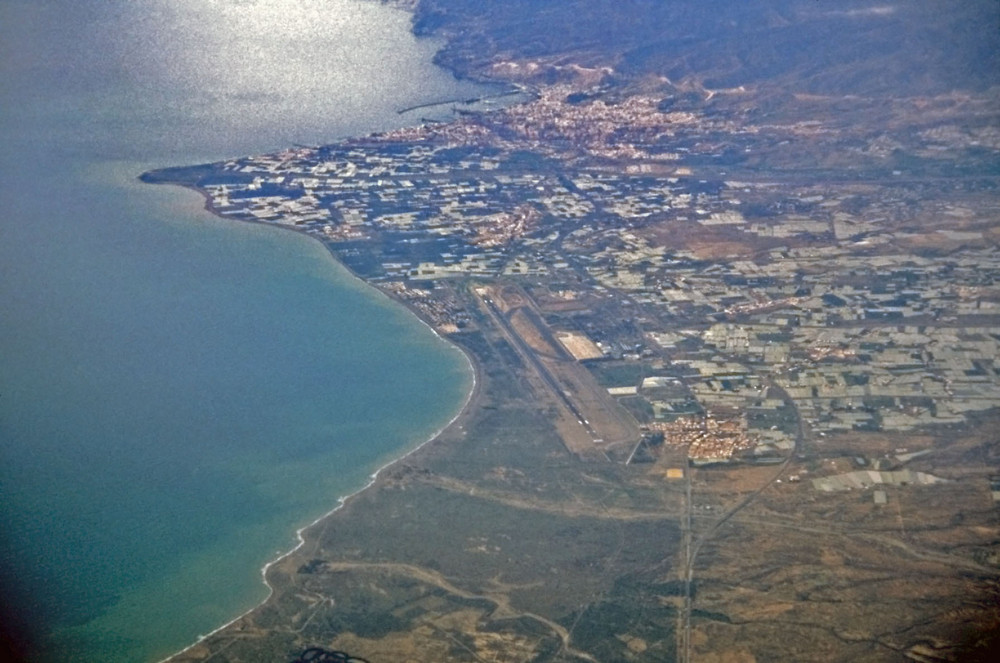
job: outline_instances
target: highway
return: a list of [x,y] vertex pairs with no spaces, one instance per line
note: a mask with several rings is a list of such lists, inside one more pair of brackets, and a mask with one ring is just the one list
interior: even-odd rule
[[798,409],[786,391],[769,380],[767,386],[780,394],[785,403],[795,408],[797,419],[797,427],[794,447],[770,479],[727,511],[695,540],[691,529],[693,504],[692,495],[691,468],[686,469],[685,504],[682,525],[684,564],[681,576],[684,585],[684,591],[677,642],[677,658],[680,663],[691,663],[691,620],[692,604],[691,591],[694,578],[694,566],[698,553],[707,541],[732,517],[751,503],[765,490],[776,482],[784,473],[791,462],[802,448],[802,444],[805,436],[805,426]]

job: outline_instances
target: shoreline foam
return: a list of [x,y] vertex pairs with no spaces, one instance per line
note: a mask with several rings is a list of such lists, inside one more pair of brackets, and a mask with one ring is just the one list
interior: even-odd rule
[[[267,578],[269,569],[299,551],[306,543],[306,533],[314,527],[333,517],[354,497],[375,486],[380,475],[383,471],[413,455],[437,439],[465,415],[473,404],[480,386],[479,367],[472,355],[457,343],[446,338],[440,333],[414,308],[401,299],[393,296],[370,283],[355,273],[336,256],[331,247],[320,238],[296,228],[246,219],[235,219],[221,214],[216,211],[207,192],[195,185],[163,180],[145,180],[150,171],[139,176],[145,183],[167,184],[193,190],[202,195],[205,201],[204,209],[217,218],[229,221],[236,221],[286,230],[309,238],[320,243],[334,262],[353,278],[371,290],[405,309],[440,339],[457,350],[465,359],[471,372],[472,382],[464,401],[456,413],[446,424],[425,440],[399,456],[385,463],[371,474],[367,483],[354,492],[338,498],[336,506],[310,523],[296,530],[297,543],[294,547],[265,564],[261,569],[262,580],[268,591],[268,595],[258,603],[212,631],[197,637],[194,642],[156,662],[167,663],[189,651],[214,635],[223,631],[266,604],[273,598],[275,590]],[[512,89],[485,98],[499,98],[525,92],[522,86],[514,84]],[[510,81],[478,81],[483,83],[511,85]],[[404,11],[412,11],[412,6],[403,5],[398,8]]]
[[353,279],[362,284],[368,289],[405,309],[442,341],[458,351],[465,360],[471,373],[472,383],[463,402],[453,417],[424,441],[409,449],[400,456],[386,462],[369,475],[369,480],[359,489],[344,496],[338,497],[336,506],[307,524],[296,530],[297,543],[290,549],[265,564],[260,570],[263,583],[268,589],[268,595],[255,605],[208,633],[198,636],[194,642],[156,662],[166,663],[191,650],[207,639],[231,626],[264,605],[273,598],[275,591],[273,585],[266,579],[270,568],[296,553],[307,543],[306,532],[336,515],[350,500],[376,485],[379,477],[383,471],[413,455],[437,439],[467,413],[480,386],[479,367],[468,352],[458,344],[446,338],[403,300],[391,296],[359,276],[337,258],[330,247],[319,238],[295,228],[245,219],[236,219],[219,214],[212,206],[210,197],[205,191],[195,186],[158,180],[155,184],[166,184],[189,189],[200,193],[205,200],[204,210],[217,218],[290,231],[320,243],[335,264],[342,268]]

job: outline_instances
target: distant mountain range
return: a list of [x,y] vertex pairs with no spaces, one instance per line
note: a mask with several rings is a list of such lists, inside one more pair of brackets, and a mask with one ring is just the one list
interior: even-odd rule
[[[692,85],[705,89],[778,85],[787,91],[821,95],[912,96],[983,90],[1000,84],[1000,3],[995,0],[889,0],[828,2],[813,0],[502,0],[420,0],[414,19],[417,34],[438,34],[449,40],[439,57],[441,63],[467,75],[481,74],[487,66],[507,57],[613,68],[609,83],[633,83],[653,77],[683,89]],[[555,69],[541,69],[541,76],[559,76]]]

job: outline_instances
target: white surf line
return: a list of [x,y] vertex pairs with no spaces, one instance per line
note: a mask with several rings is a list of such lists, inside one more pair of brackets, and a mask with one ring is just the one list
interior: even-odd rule
[[[478,388],[478,378],[475,364],[466,351],[457,344],[445,338],[426,321],[400,301],[393,298],[347,269],[347,273],[365,285],[394,303],[404,307],[436,336],[458,350],[466,361],[471,371],[473,383],[462,405],[451,419],[423,442],[396,458],[387,462],[370,475],[369,480],[364,486],[354,492],[338,498],[337,506],[296,531],[298,543],[291,549],[264,565],[261,569],[262,580],[268,591],[268,595],[257,604],[221,626],[206,634],[200,636],[191,644],[157,662],[166,663],[172,659],[189,651],[211,637],[226,629],[262,606],[274,596],[274,589],[267,579],[267,573],[270,568],[300,550],[305,544],[304,532],[335,514],[351,499],[374,485],[381,472],[412,455],[437,438],[464,414]],[[331,257],[338,265],[343,266],[331,252]],[[306,233],[299,231],[301,234],[312,237]],[[313,237],[322,244],[320,239]]]

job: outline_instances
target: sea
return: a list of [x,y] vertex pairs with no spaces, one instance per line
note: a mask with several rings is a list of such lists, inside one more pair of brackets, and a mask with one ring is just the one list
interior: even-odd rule
[[[296,544],[296,530],[337,506],[339,498],[362,488],[378,468],[428,439],[458,412],[472,385],[471,369],[463,356],[408,312],[341,268],[318,242],[292,232],[217,219],[204,211],[201,196],[181,188],[141,184],[136,178],[146,170],[319,144],[411,124],[433,113],[448,114],[450,101],[497,91],[455,77],[431,63],[440,43],[411,35],[409,14],[372,0],[0,0],[0,607],[4,637],[30,661],[121,662],[158,661],[258,604],[267,594],[260,567]],[[398,110],[437,102],[447,103],[401,115]]]

